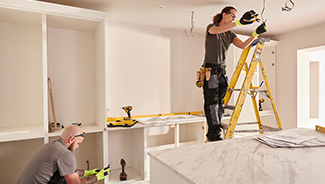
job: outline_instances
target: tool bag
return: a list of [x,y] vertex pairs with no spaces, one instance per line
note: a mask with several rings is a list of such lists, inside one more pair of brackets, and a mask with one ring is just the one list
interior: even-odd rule
[[202,67],[198,70],[200,71],[197,71],[196,82],[196,86],[200,88],[204,85],[204,80],[206,77],[206,81],[209,81],[210,80],[211,72],[211,68],[208,68]]

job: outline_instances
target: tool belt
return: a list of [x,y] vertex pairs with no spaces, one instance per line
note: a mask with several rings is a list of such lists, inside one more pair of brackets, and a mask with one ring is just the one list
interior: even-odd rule
[[[206,81],[210,81],[211,77],[217,77],[215,76],[216,74],[218,75],[218,79],[217,80],[222,83],[227,82],[226,76],[226,69],[225,71],[226,66],[224,63],[219,65],[213,65],[204,63],[202,67],[197,72],[196,82],[196,86],[200,88],[204,85],[204,78]],[[208,65],[208,67],[205,66]],[[224,81],[225,79],[226,81]]]
[[196,82],[196,86],[200,88],[204,85],[204,80],[206,77],[206,81],[209,81],[210,79],[211,73],[211,69],[213,68],[208,68],[202,67],[198,70],[200,71],[197,71]]

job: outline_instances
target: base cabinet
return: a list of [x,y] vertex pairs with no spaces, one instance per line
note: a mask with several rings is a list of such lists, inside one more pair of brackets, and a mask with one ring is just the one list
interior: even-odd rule
[[[111,167],[111,171],[108,179],[107,180],[108,183],[148,183],[150,180],[150,162],[148,152],[158,150],[162,150],[193,144],[204,143],[205,137],[204,123],[205,124],[204,118],[199,118],[198,122],[184,123],[181,121],[177,123],[158,126],[143,125],[137,124],[131,128],[105,128],[108,135],[107,147],[106,154],[104,150],[104,155],[108,155],[108,161]],[[120,175],[122,171],[121,159],[125,159],[126,163],[125,171],[127,175],[127,181],[120,181]],[[166,131],[162,133],[152,134],[151,128],[155,128],[154,132],[158,129],[165,130],[165,126],[171,127]]]

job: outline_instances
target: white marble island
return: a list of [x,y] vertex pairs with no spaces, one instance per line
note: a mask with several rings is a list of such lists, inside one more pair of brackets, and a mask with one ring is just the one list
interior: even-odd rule
[[[184,184],[188,183],[203,184],[241,184],[254,183],[259,184],[268,183],[284,183],[301,184],[311,183],[316,184],[321,183],[325,183],[325,147],[293,148],[272,148],[255,140],[255,137],[246,137],[244,138],[221,141],[175,148],[161,151],[149,152],[150,160],[150,184]],[[325,133],[320,132],[310,129],[299,128],[299,129],[286,130],[281,132],[292,132],[303,135],[316,136],[320,141],[325,141]]]

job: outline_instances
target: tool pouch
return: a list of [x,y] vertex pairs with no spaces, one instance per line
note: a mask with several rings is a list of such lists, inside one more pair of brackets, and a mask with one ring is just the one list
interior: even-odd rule
[[206,81],[209,81],[211,76],[211,68],[207,68],[201,67],[199,71],[197,71],[196,86],[200,88],[201,87],[204,85],[204,79],[206,79]]
[[210,80],[211,72],[211,68],[206,68],[205,77],[206,77],[206,81],[209,81]]
[[196,86],[200,88],[201,87],[204,85],[204,81],[206,69],[203,67],[202,66],[198,72],[197,70],[196,85]]

